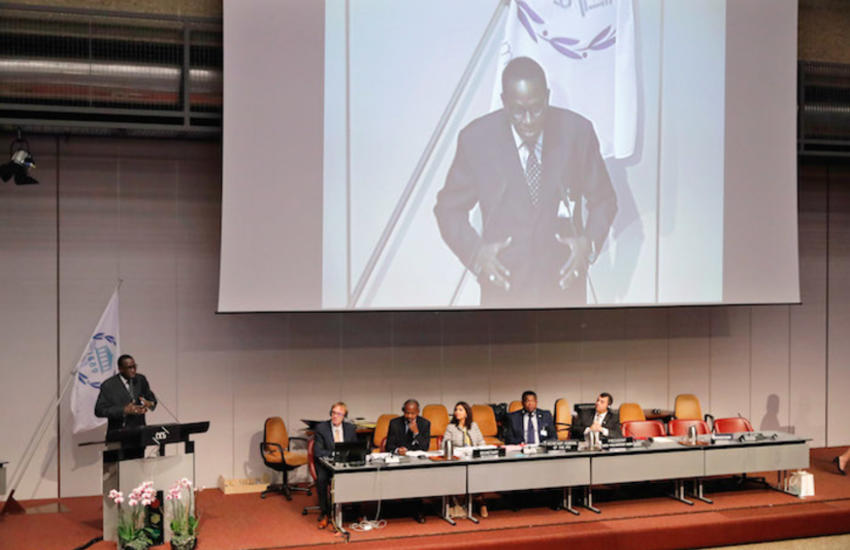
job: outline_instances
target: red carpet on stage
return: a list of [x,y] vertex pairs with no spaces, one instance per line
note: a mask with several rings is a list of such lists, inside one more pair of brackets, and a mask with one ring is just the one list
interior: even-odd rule
[[[505,507],[495,495],[491,500],[491,516],[477,525],[462,519],[454,527],[432,515],[423,526],[411,520],[396,502],[383,502],[382,517],[389,517],[387,527],[376,531],[351,533],[350,545],[389,549],[401,545],[413,548],[501,548],[529,542],[537,548],[621,548],[662,549],[707,547],[850,532],[850,477],[838,475],[831,461],[838,449],[813,449],[809,471],[814,474],[816,495],[802,500],[749,482],[737,487],[732,480],[710,480],[706,485],[714,505],[697,501],[692,507],[662,496],[663,484],[632,486],[594,491],[594,503],[603,511],[601,515],[582,508],[580,517],[533,503],[523,503],[517,513]],[[343,544],[345,539],[327,530],[316,529],[316,513],[301,515],[303,506],[315,504],[316,496],[294,495],[291,502],[276,494],[262,501],[257,494],[225,496],[218,489],[204,491],[199,498],[201,527],[198,550],[242,550],[310,547]],[[63,498],[62,503],[70,511],[62,513],[13,515],[0,519],[0,549],[72,550],[101,535],[101,497]],[[89,547],[94,550],[115,549],[115,543],[99,542]],[[46,501],[26,501],[24,507],[38,506]],[[767,479],[775,483],[776,473],[768,473]],[[363,509],[373,515],[373,506]]]

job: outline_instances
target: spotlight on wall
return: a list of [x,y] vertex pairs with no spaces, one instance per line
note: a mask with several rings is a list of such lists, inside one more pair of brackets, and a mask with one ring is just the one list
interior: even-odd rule
[[5,182],[14,177],[15,183],[18,185],[38,184],[39,182],[29,175],[30,168],[35,168],[35,163],[31,154],[28,141],[22,137],[22,132],[21,128],[17,128],[17,135],[10,145],[10,161],[0,166],[0,178]]

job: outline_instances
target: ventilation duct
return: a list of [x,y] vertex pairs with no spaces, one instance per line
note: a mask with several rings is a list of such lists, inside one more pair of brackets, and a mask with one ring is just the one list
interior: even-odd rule
[[55,133],[158,135],[194,137],[216,136],[220,133],[222,97],[222,45],[220,20],[55,8],[0,5],[0,125],[25,126],[28,130]]
[[798,66],[798,95],[799,113],[798,124],[798,150],[801,155],[816,156],[850,156],[850,65],[818,62],[801,61]]

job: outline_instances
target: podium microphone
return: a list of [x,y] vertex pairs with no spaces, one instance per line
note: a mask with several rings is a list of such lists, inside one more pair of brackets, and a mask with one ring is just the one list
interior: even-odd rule
[[177,417],[165,404],[162,400],[158,400],[157,402],[157,406],[162,406],[175,422],[180,423],[182,423],[180,421]]

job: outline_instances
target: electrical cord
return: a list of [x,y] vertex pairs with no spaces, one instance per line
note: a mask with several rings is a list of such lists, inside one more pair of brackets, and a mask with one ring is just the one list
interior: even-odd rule
[[[382,500],[380,497],[377,502],[377,509],[374,521],[366,519],[364,521],[351,523],[349,527],[351,531],[358,532],[362,532],[375,530],[383,528],[387,525],[387,521],[384,519],[380,519]],[[381,466],[379,462],[375,471],[375,480],[374,485],[377,489],[376,493],[381,496],[380,475]]]

